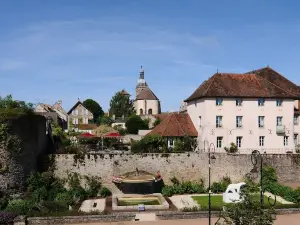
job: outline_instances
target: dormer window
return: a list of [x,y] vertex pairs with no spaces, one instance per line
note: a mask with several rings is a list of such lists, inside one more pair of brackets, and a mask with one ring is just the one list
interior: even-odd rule
[[278,99],[276,101],[276,106],[278,107],[282,106],[283,101],[284,100]]
[[217,98],[216,101],[216,106],[222,106],[223,100],[222,98]]
[[236,99],[236,106],[242,106],[243,100],[241,98],[237,98],[239,99]]
[[261,98],[259,98],[258,101],[258,106],[264,106],[265,102],[265,99]]

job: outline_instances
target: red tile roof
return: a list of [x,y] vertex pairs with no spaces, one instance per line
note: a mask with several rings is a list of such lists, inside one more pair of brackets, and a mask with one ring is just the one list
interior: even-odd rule
[[163,113],[159,114],[155,114],[153,115],[156,119],[160,119],[162,121],[169,116],[170,113]]
[[145,87],[141,89],[139,94],[136,96],[136,100],[160,100],[157,97],[152,91],[149,87]]
[[267,80],[277,86],[292,94],[296,95],[300,97],[300,90],[299,86],[295,84],[282,75],[276,71],[269,67],[265,67],[260,69],[248,72],[248,73],[255,74]]
[[149,133],[146,135],[152,135],[154,134],[166,137],[182,137],[186,135],[193,137],[197,137],[199,135],[198,134],[194,125],[193,124],[191,119],[188,114],[181,113],[177,114],[173,113],[170,113],[166,118]]
[[288,98],[295,99],[299,97],[294,92],[292,93],[287,91],[283,88],[273,83],[267,79],[255,74],[244,74],[222,73],[216,73],[208,80],[203,82],[189,98],[185,100],[186,102],[197,99],[205,97],[251,97],[256,98],[260,97],[265,98]]

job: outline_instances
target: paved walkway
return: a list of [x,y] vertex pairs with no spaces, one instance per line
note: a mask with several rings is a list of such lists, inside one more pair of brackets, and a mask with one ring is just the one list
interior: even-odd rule
[[[206,225],[208,224],[208,220],[206,217],[205,219],[185,220],[173,220],[159,221],[139,222],[133,222],[135,221],[129,222],[118,222],[98,223],[85,223],[88,225],[183,225],[181,224],[188,225]],[[289,215],[281,215],[277,216],[277,220],[275,221],[274,225],[299,225],[300,223],[300,214],[291,214]],[[212,224],[214,225],[215,221],[217,220],[213,218],[212,220]],[[78,225],[84,225],[82,224],[75,224]]]
[[[276,196],[276,201],[277,201],[283,204],[295,204],[292,202],[286,201],[286,200],[279,196]],[[273,193],[265,192],[264,195],[268,197],[270,196],[271,199],[275,199],[275,195],[271,194]]]

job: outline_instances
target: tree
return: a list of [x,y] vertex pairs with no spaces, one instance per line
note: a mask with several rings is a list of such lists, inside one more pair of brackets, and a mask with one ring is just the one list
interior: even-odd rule
[[86,99],[83,103],[83,104],[87,109],[93,113],[94,121],[95,122],[104,115],[104,112],[100,105],[95,101],[92,99]]
[[144,121],[140,116],[136,115],[133,115],[129,117],[125,124],[127,129],[127,132],[130,134],[138,134],[138,131],[141,130],[148,130],[149,128],[148,121]]
[[122,117],[123,115],[126,117],[131,116],[135,111],[134,112],[133,100],[130,100],[130,96],[129,95],[125,95],[121,92],[117,92],[112,98],[110,102],[110,115],[114,115],[117,117]]
[[106,115],[105,115],[100,118],[99,119],[98,123],[102,125],[109,125],[109,126],[114,122],[112,118]]
[[259,201],[247,190],[242,192],[242,201],[240,202],[229,204],[225,206],[225,210],[221,214],[219,221],[215,224],[220,225],[271,225],[275,219],[272,218],[272,214],[276,213],[272,208],[261,210]]
[[154,121],[153,126],[153,128],[160,124],[161,123],[161,119],[159,118],[158,118]]

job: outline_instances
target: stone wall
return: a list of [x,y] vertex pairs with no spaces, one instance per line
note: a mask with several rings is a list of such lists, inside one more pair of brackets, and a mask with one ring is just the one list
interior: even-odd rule
[[[73,160],[77,158],[75,155],[55,155],[56,168],[54,173],[61,178],[66,178],[69,173],[77,172],[81,175],[97,176],[102,178],[102,183],[109,188],[115,193],[119,193],[119,191],[111,181],[112,176],[120,175],[138,170],[156,174],[159,170],[166,184],[169,184],[170,179],[174,176],[182,180],[193,180],[198,181],[202,178],[207,185],[208,179],[208,155],[203,153],[201,154],[193,153],[185,154],[145,154],[141,155],[123,154],[89,154],[80,160]],[[245,174],[249,173],[253,167],[251,161],[250,155],[231,155],[219,153],[215,154],[216,158],[211,167],[211,175],[212,181],[218,181],[225,176],[229,176],[233,182],[243,181]],[[300,155],[265,155],[265,162],[273,166],[277,171],[279,181],[284,182],[300,182]]]
[[18,136],[21,141],[21,146],[22,150],[20,154],[12,156],[9,149],[5,149],[0,147],[0,163],[1,167],[0,178],[0,188],[13,188],[18,189],[23,187],[29,174],[37,169],[37,160],[40,155],[44,154],[49,146],[49,139],[46,133],[46,121],[45,117],[36,115],[31,115],[29,116],[24,116],[17,119],[12,120],[12,125],[13,133]]

